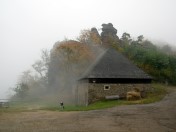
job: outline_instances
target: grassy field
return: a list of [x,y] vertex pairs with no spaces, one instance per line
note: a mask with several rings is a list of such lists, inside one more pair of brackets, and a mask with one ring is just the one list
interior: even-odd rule
[[168,91],[168,87],[165,86],[160,84],[152,84],[153,90],[151,93],[148,93],[147,97],[140,100],[135,101],[119,100],[105,100],[99,101],[95,103],[91,104],[90,105],[86,107],[87,106],[72,106],[66,105],[64,110],[61,109],[58,105],[58,104],[47,103],[37,102],[13,102],[11,103],[9,108],[0,108],[0,112],[15,112],[32,111],[43,110],[60,111],[84,111],[100,109],[109,108],[116,106],[123,105],[141,104],[143,104],[152,103],[160,100],[166,95]]

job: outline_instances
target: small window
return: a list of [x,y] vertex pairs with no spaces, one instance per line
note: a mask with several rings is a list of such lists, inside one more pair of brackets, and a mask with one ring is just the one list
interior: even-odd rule
[[110,90],[110,85],[104,85],[104,90]]

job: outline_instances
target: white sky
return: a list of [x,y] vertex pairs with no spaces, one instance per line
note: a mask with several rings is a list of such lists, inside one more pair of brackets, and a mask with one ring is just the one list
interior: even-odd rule
[[119,38],[123,32],[127,32],[131,34],[131,36],[136,37],[140,35],[157,40],[165,41],[176,46],[176,0],[0,0],[0,71],[0,98],[7,98],[9,87],[14,87],[20,74],[24,71],[29,69],[32,64],[40,57],[40,50],[44,48],[51,49],[53,45],[56,41],[63,40],[65,37],[73,39],[79,35],[80,30],[94,27],[101,28],[101,24],[111,22],[118,31]]

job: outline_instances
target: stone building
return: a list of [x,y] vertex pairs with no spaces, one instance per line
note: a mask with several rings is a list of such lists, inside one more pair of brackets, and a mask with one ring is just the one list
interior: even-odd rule
[[120,53],[115,50],[116,49],[109,48],[104,51],[91,66],[89,69],[79,81],[76,90],[76,101],[77,105],[87,105],[94,102],[98,100],[104,99],[106,96],[110,96],[117,95],[121,97],[122,97],[126,96],[126,92],[135,89],[133,88],[137,88],[141,91],[148,91],[150,90],[152,78],[147,74],[131,62],[124,56]]

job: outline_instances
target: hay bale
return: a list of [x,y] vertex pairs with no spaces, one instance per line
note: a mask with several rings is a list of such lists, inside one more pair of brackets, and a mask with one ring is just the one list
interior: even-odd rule
[[126,95],[127,100],[136,100],[141,99],[141,93],[139,92],[134,91],[131,91],[127,92],[127,97]]

